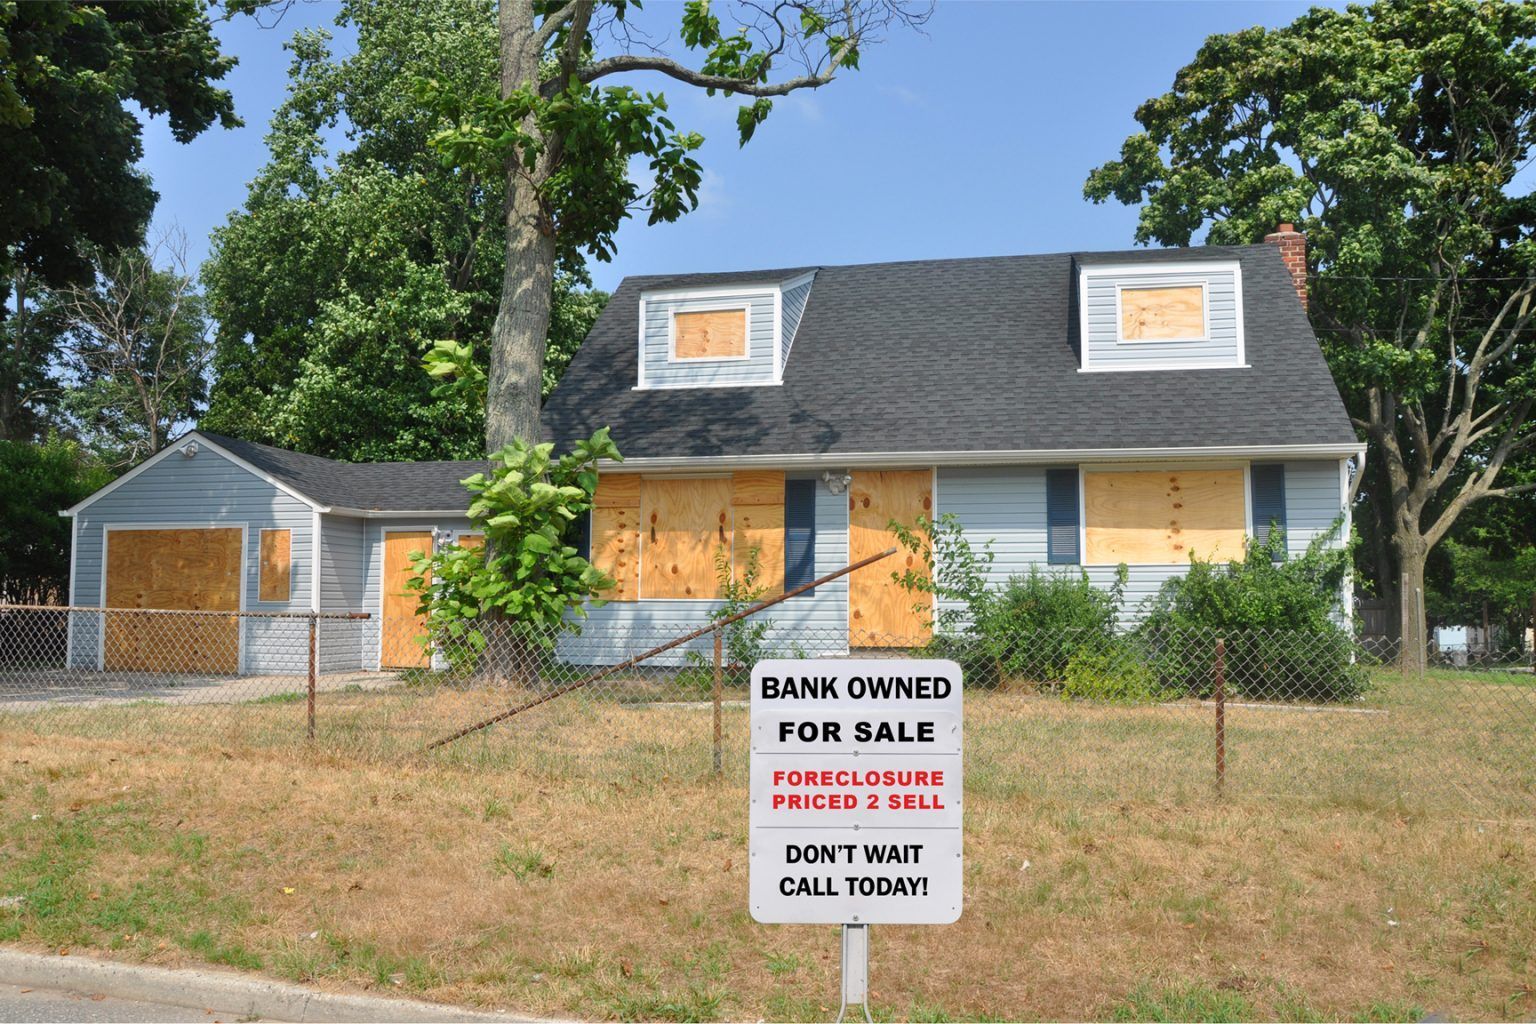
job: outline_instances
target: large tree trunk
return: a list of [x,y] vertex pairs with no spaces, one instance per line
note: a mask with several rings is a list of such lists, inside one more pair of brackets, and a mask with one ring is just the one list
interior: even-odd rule
[[[493,452],[516,438],[538,442],[542,371],[550,316],[556,251],[553,228],[538,192],[538,183],[545,179],[547,154],[530,173],[521,167],[514,152],[508,157],[505,226],[506,260],[499,307],[492,329],[487,401],[486,450]],[[523,84],[538,81],[540,50],[535,35],[533,4],[505,1],[498,6],[502,96],[506,97]],[[536,126],[527,123],[524,128],[536,132]]]
[[1423,610],[1424,606],[1423,593],[1428,547],[1418,535],[1406,536],[1400,532],[1394,544],[1399,568],[1399,603],[1401,627],[1399,665],[1404,673],[1422,673],[1426,667],[1428,634]]

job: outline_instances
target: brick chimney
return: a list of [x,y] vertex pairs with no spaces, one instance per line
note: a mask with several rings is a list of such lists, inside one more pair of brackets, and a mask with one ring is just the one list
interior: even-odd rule
[[1278,246],[1304,310],[1308,309],[1308,286],[1305,235],[1296,231],[1293,223],[1280,223],[1275,231],[1264,238],[1265,243]]

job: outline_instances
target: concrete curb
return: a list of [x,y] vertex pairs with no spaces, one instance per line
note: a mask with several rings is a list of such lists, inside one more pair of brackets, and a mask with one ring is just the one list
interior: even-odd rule
[[469,1010],[457,1007],[409,1000],[317,991],[293,984],[225,971],[202,969],[174,969],[102,960],[80,955],[59,956],[0,949],[0,983],[111,996],[115,998],[210,1010],[233,1017],[259,1017],[304,1024],[311,1022],[406,1024],[413,1022],[531,1022],[537,1018]]

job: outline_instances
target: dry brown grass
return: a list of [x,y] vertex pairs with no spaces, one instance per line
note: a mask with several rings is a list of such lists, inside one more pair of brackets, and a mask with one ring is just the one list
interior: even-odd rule
[[[535,1013],[618,1018],[808,1018],[836,1010],[836,929],[756,925],[747,917],[745,753],[733,743],[724,781],[709,778],[708,710],[572,701],[543,708],[433,760],[403,756],[407,743],[477,714],[506,695],[441,694],[411,701],[339,694],[322,706],[322,742],[307,752],[291,728],[303,705],[246,707],[238,718],[196,721],[157,707],[123,710],[150,740],[122,742],[122,720],[56,719],[69,736],[14,728],[0,735],[0,895],[25,895],[21,907],[0,911],[0,938],[38,947],[90,947],[153,962],[212,960],[327,984],[359,984]],[[897,1018],[1410,1017],[1420,1010],[1486,1020],[1536,1014],[1536,834],[1512,812],[1533,768],[1482,741],[1451,744],[1408,727],[1409,717],[1258,711],[1231,713],[1232,781],[1224,803],[1212,799],[1209,720],[1204,709],[1097,708],[1009,696],[973,696],[967,718],[966,915],[953,927],[876,929],[873,959],[875,1004]],[[1391,778],[1425,779],[1460,774],[1421,803],[1399,796]],[[1513,780],[1511,805],[1458,802],[1458,791]],[[402,748],[357,758],[358,743],[388,720]],[[744,736],[745,712],[727,708],[727,737]]]

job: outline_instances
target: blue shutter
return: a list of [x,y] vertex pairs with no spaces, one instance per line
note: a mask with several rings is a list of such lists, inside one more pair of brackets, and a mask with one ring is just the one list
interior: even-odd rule
[[591,511],[587,513],[580,515],[572,523],[572,535],[570,539],[571,544],[582,558],[590,561],[591,555]]
[[1286,527],[1285,488],[1284,464],[1276,463],[1251,465],[1250,472],[1253,528],[1256,541],[1262,545],[1268,542],[1271,529],[1277,526],[1283,531]]
[[1080,526],[1078,472],[1076,468],[1046,469],[1046,496],[1048,563],[1070,565],[1080,562],[1079,548]]
[[790,479],[785,481],[785,591],[815,580],[814,548],[815,544],[815,495],[816,481],[812,479]]

